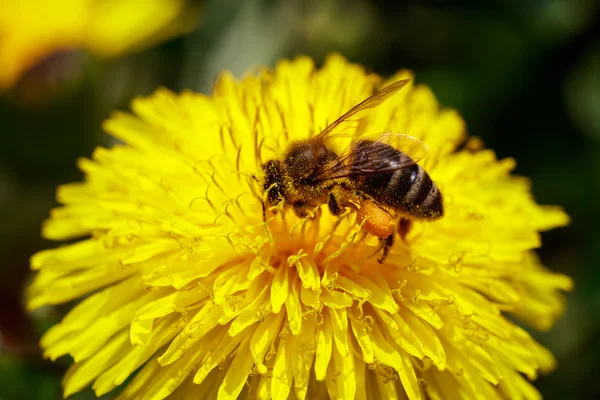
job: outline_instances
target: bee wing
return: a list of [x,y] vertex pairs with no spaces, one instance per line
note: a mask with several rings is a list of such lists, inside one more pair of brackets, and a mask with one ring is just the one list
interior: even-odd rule
[[390,132],[386,132],[379,135],[374,141],[374,143],[384,143],[407,155],[417,163],[427,156],[429,150],[428,146],[420,140],[412,136],[404,134]]
[[360,112],[377,106],[404,87],[411,79],[405,79],[393,83],[380,90],[374,94],[352,108],[328,126],[315,137],[316,140],[322,140],[332,133],[336,127],[353,116]]
[[347,177],[368,175],[393,172],[413,165],[423,159],[429,151],[427,146],[421,141],[409,135],[387,132],[382,134],[375,140],[364,139],[353,143],[333,163],[329,164],[315,175],[315,180],[324,181]]

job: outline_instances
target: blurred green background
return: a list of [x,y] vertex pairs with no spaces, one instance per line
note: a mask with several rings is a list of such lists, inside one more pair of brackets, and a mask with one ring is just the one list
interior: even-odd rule
[[[403,67],[415,70],[418,82],[430,85],[443,105],[459,109],[467,122],[469,133],[479,136],[502,157],[515,156],[518,162],[517,173],[533,178],[533,193],[540,203],[564,205],[574,221],[569,227],[543,234],[544,247],[539,251],[546,266],[574,277],[576,288],[568,297],[568,311],[551,332],[533,334],[557,356],[560,366],[552,375],[539,378],[536,383],[546,399],[600,399],[600,272],[600,244],[595,234],[600,223],[599,191],[600,187],[600,2],[593,0],[418,1],[315,0],[310,1],[216,0],[204,2],[200,27],[194,32],[154,48],[107,62],[78,53],[75,66],[57,89],[44,85],[45,74],[57,73],[50,67],[32,85],[48,94],[41,100],[27,101],[15,91],[0,96],[0,399],[51,399],[60,398],[60,380],[68,361],[53,363],[42,360],[36,345],[41,333],[62,317],[68,307],[47,308],[28,316],[23,309],[23,289],[30,278],[27,261],[33,252],[54,245],[39,238],[40,224],[54,204],[55,185],[82,178],[74,163],[78,156],[89,155],[96,145],[111,145],[108,136],[101,134],[101,121],[114,109],[127,109],[132,96],[150,94],[158,85],[177,90],[188,88],[208,92],[218,71],[226,67],[238,75],[256,64],[273,65],[278,59],[306,53],[320,62],[334,50],[386,76]],[[94,397],[90,389],[73,397],[80,400]]]

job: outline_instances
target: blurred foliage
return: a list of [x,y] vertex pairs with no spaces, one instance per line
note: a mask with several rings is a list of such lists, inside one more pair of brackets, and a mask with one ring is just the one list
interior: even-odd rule
[[[387,75],[402,67],[415,70],[418,82],[429,84],[444,105],[459,109],[467,121],[469,133],[479,136],[502,157],[516,157],[518,173],[532,178],[533,192],[540,203],[563,205],[574,220],[568,228],[545,233],[540,255],[548,267],[573,276],[577,289],[568,295],[568,313],[550,333],[532,333],[558,356],[560,370],[535,382],[547,399],[589,399],[600,396],[600,384],[595,375],[600,363],[600,267],[600,247],[595,232],[600,223],[600,97],[600,4],[595,0],[551,0],[488,2],[469,0],[449,2],[444,1],[290,0],[209,0],[203,4],[203,24],[197,31],[154,48],[107,62],[86,55],[70,64],[67,79],[59,79],[43,102],[30,102],[7,93],[0,96],[0,219],[0,301],[0,399],[59,399],[59,382],[69,360],[52,364],[41,359],[36,344],[42,331],[62,317],[68,306],[42,310],[28,317],[22,307],[23,288],[29,278],[28,259],[33,252],[52,245],[39,237],[39,225],[54,204],[55,185],[82,178],[75,166],[77,157],[89,155],[96,145],[110,145],[110,138],[100,133],[101,121],[114,109],[126,109],[133,96],[149,94],[159,85],[178,90],[187,88],[208,92],[219,70],[228,68],[238,75],[259,64],[273,65],[280,58],[306,53],[320,62],[332,50]],[[44,93],[48,86],[42,76],[21,82],[32,94]],[[94,398],[90,390],[77,395],[76,399]]]

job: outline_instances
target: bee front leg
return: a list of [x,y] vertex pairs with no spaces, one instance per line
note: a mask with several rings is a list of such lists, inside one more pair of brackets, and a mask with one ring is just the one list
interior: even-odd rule
[[256,175],[252,174],[254,175],[250,175],[248,184],[250,188],[253,195],[261,202],[263,222],[267,221],[266,220],[266,207],[265,203],[264,196],[260,194],[256,191],[255,183],[260,186],[260,182]]
[[339,216],[343,214],[346,208],[356,208],[355,203],[358,203],[359,201],[358,197],[353,193],[351,191],[350,187],[343,183],[328,186],[327,188],[329,191],[329,195],[327,204],[328,208],[332,215]]
[[329,210],[333,216],[338,216],[342,213],[342,209],[339,202],[333,193],[329,193],[328,206]]
[[382,245],[382,253],[378,260],[379,264],[383,263],[389,254],[390,249],[393,245],[394,241],[394,234],[393,232],[390,236],[384,239],[380,239],[380,241]]

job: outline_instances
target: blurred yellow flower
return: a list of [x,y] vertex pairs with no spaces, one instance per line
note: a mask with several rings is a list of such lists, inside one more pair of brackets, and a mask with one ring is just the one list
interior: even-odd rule
[[357,137],[383,131],[401,132],[423,140],[431,150],[423,165],[444,194],[446,213],[440,221],[415,223],[404,244],[395,245],[384,265],[372,258],[378,239],[360,235],[354,212],[340,219],[325,210],[315,219],[300,220],[291,212],[279,213],[263,223],[261,202],[252,194],[251,175],[259,172],[261,163],[281,156],[289,142],[308,138],[383,85],[413,75],[403,70],[387,81],[334,54],[320,70],[306,57],[282,63],[236,82],[228,72],[221,75],[211,96],[188,92],[178,95],[163,89],[133,102],[134,115],[118,112],[104,124],[107,131],[124,143],[111,149],[100,148],[78,163],[86,175],[85,182],[60,186],[57,200],[65,206],[53,210],[42,231],[47,239],[80,241],[34,255],[30,265],[39,272],[29,290],[29,308],[62,303],[86,296],[60,323],[49,330],[41,340],[46,356],[53,359],[69,354],[75,360],[63,380],[65,396],[91,385],[98,396],[111,391],[140,369],[119,398],[287,399],[293,393],[297,398],[374,399],[540,398],[530,381],[556,364],[551,354],[506,316],[515,317],[547,330],[563,310],[562,290],[571,289],[571,279],[544,269],[532,249],[541,246],[539,232],[569,223],[567,215],[558,208],[537,205],[531,196],[528,180],[509,174],[516,164],[513,159],[497,160],[493,152],[466,140],[464,122],[454,110],[441,109],[429,87],[410,84],[378,107],[371,126],[346,128]]
[[24,0],[0,0],[0,90],[9,88],[14,85],[23,74],[43,60],[57,52],[75,49],[83,49],[101,57],[114,57],[138,47],[151,44],[191,28],[189,17],[185,23],[180,23],[189,2],[185,0]]

